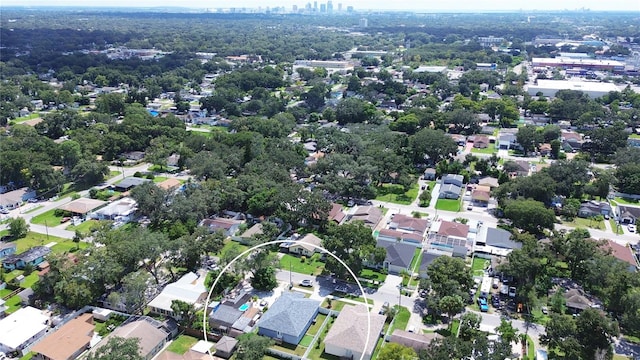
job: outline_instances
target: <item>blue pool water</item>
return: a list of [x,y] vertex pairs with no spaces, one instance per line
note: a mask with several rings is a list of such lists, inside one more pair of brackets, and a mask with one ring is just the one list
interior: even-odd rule
[[239,307],[239,310],[244,312],[244,311],[248,310],[250,305],[247,303],[245,303]]
[[153,116],[155,117],[158,116],[159,113],[158,112],[153,110],[149,110],[149,113]]

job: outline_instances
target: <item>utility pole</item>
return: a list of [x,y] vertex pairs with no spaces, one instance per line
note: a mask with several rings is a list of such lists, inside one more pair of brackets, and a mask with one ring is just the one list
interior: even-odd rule
[[292,265],[291,258],[289,262],[290,264],[290,283],[289,287],[291,290],[293,286],[292,277]]
[[47,243],[49,243],[49,240],[48,227],[46,219],[45,221],[44,224],[45,222],[46,235]]

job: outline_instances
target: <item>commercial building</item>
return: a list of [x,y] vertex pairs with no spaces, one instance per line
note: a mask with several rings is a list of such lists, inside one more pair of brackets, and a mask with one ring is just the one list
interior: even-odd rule
[[625,67],[625,63],[613,60],[604,60],[587,58],[565,57],[558,57],[554,58],[533,58],[531,64],[534,67],[557,67],[565,69],[581,68],[582,69],[602,71],[623,71]]
[[589,97],[594,98],[600,97],[605,95],[612,91],[619,91],[618,87],[612,83],[605,83],[581,81],[557,80],[537,80],[537,84],[532,84],[528,85],[527,90],[528,94],[534,96],[541,92],[543,96],[550,97],[554,97],[559,90],[570,90],[581,91],[588,95]]

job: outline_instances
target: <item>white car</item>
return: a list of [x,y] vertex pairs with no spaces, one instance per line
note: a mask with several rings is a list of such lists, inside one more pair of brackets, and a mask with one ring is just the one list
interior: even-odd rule
[[628,231],[631,232],[636,232],[636,225],[632,224],[629,224],[627,227]]

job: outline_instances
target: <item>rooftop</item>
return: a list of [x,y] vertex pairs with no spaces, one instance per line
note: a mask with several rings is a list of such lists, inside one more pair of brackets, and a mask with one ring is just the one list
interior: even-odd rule
[[37,334],[45,330],[48,326],[47,324],[49,317],[43,314],[41,310],[29,306],[18,310],[0,321],[0,344],[12,349],[16,349],[28,341]]
[[86,198],[79,198],[61,206],[57,207],[62,210],[67,211],[74,213],[81,214],[85,214],[107,203],[101,200]]
[[193,272],[189,272],[183,276],[177,281],[166,286],[159,295],[154,298],[147,306],[168,311],[172,311],[171,306],[173,300],[180,300],[192,304],[196,303],[206,294],[206,290],[204,283],[206,276],[199,276]]
[[[371,313],[367,307],[363,305],[357,305],[353,306],[345,306],[341,311],[326,336],[325,340],[325,344],[330,344],[334,346],[350,350],[354,353],[361,353],[365,347],[365,343],[367,343],[365,358],[371,355],[376,345],[376,340],[383,329],[386,317],[387,316]],[[371,318],[371,324],[370,333],[368,334],[368,319],[369,314]]]
[[94,327],[92,313],[85,313],[70,321],[61,327],[52,334],[48,336],[33,347],[32,351],[43,355],[47,358],[53,360],[65,360],[71,358],[84,348],[88,348],[90,342],[93,336]]

